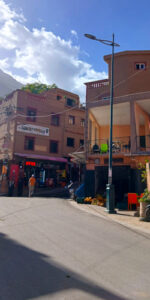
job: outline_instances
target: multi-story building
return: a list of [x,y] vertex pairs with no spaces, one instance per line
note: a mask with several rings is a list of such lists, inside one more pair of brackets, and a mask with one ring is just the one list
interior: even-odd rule
[[0,155],[1,165],[1,169],[5,174],[5,165],[9,165],[10,171],[13,165],[15,172],[18,172],[19,165],[24,168],[25,174],[28,177],[34,172],[37,178],[44,182],[47,179],[57,177],[59,170],[67,169],[69,158],[69,153],[73,152],[83,146],[84,140],[84,132],[85,110],[80,104],[78,95],[69,92],[58,88],[54,88],[42,94],[38,95],[20,90],[15,91],[2,100],[0,105],[1,111],[0,136],[0,146],[1,150]]
[[[125,51],[116,53],[114,59],[114,94],[113,117],[113,141],[112,148],[113,156],[112,160],[113,164],[113,183],[115,186],[115,193],[117,202],[123,201],[124,195],[129,192],[142,192],[141,180],[139,172],[139,163],[145,163],[146,159],[150,160],[150,51]],[[111,55],[108,55],[103,57],[108,66],[108,79],[91,82],[86,83],[86,122],[85,126],[86,174],[86,193],[92,195],[105,192],[108,178],[109,133],[110,115],[110,94],[111,72]],[[92,183],[90,186],[89,181]]]

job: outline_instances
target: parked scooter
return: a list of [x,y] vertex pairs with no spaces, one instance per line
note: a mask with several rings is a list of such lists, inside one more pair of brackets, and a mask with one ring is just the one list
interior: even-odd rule
[[71,199],[74,199],[75,195],[75,191],[79,185],[79,182],[74,182],[70,180],[69,184],[66,186],[65,185],[65,189],[67,189],[69,193]]
[[150,221],[150,204],[148,205],[147,206],[145,211],[145,215],[146,221]]

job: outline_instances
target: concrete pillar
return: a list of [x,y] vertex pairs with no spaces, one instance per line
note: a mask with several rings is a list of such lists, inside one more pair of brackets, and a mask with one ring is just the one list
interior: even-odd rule
[[150,134],[149,123],[150,121],[148,116],[146,117],[145,118],[145,128],[146,142],[146,151],[150,151]]
[[131,153],[136,153],[137,147],[137,139],[136,126],[135,111],[135,106],[133,101],[131,101],[130,104],[130,122],[131,138]]
[[150,191],[150,163],[146,163],[146,167],[147,179],[147,186],[149,193]]

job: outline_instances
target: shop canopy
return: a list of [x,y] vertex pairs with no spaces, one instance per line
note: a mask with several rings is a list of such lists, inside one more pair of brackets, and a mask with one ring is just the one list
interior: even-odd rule
[[74,152],[69,154],[69,155],[71,158],[71,160],[72,162],[80,164],[80,163],[84,164],[85,162],[85,152],[83,151],[81,152]]
[[67,159],[59,157],[46,156],[42,155],[30,154],[14,153],[14,155],[25,158],[37,159],[42,160],[46,160],[58,162],[67,163],[68,161]]

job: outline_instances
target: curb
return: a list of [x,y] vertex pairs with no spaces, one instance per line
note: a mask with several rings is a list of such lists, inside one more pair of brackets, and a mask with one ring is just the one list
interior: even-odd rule
[[74,201],[75,200],[70,199],[70,201],[71,205],[79,209],[80,210],[93,215],[97,216],[106,220],[111,220],[111,221],[119,224],[131,230],[132,230],[137,233],[144,233],[150,235],[150,227],[149,229],[141,228],[139,222],[139,226],[135,226],[131,224],[129,224],[123,221],[115,219],[116,218],[111,217],[111,214],[105,213],[99,210],[99,211],[93,209],[93,206],[86,204],[84,207],[84,204],[79,204]]

